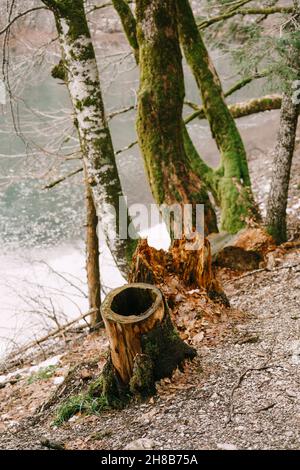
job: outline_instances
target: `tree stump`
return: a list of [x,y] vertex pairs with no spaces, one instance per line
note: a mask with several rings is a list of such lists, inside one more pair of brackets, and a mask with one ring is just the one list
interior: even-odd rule
[[170,377],[175,369],[182,366],[184,360],[195,357],[196,351],[191,347],[181,340],[171,320],[167,304],[160,290],[152,285],[141,283],[136,283],[123,286],[109,293],[102,305],[101,311],[110,345],[110,358],[103,371],[102,383],[103,391],[109,402],[114,397],[121,399],[128,393],[145,397],[155,393],[155,381],[165,377]]
[[129,281],[135,283],[144,282],[157,285],[168,284],[168,276],[177,277],[178,281],[188,288],[198,288],[206,290],[208,297],[229,307],[230,305],[222,286],[218,280],[215,271],[212,266],[212,259],[209,239],[200,237],[198,235],[194,238],[193,243],[197,249],[190,250],[186,248],[187,240],[183,239],[179,240],[174,240],[169,251],[158,250],[148,245],[147,240],[140,240],[133,257],[132,268],[129,277]]

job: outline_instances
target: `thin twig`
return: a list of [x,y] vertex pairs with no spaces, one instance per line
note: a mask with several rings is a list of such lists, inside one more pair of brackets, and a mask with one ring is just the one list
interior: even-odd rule
[[253,372],[258,372],[263,371],[274,368],[282,368],[282,366],[278,365],[268,365],[269,358],[267,362],[267,363],[259,367],[252,367],[247,369],[241,373],[236,383],[233,387],[230,394],[229,405],[229,410],[228,417],[226,421],[226,425],[227,425],[232,422],[232,420],[234,416],[234,394],[237,389],[238,389],[248,373]]
[[286,269],[291,269],[300,265],[299,263],[294,263],[296,264],[283,266],[276,267],[271,269],[266,267],[267,268],[261,268],[244,274],[236,278],[231,279],[225,282],[224,285],[229,284],[233,282],[238,281],[244,278],[254,275],[258,273],[265,272],[275,272],[279,270]]
[[62,182],[75,175],[83,171],[83,167],[81,167],[66,175],[61,177],[45,186],[41,189],[44,190],[51,189]]
[[61,326],[55,330],[39,339],[33,341],[25,346],[21,348],[17,351],[11,354],[10,353],[9,359],[13,359],[15,357],[28,351],[28,350],[41,345],[41,344],[49,339],[54,337],[66,330],[75,323],[79,322],[79,321],[84,319],[88,316],[95,312],[97,309],[96,310],[95,308],[90,310],[84,314],[69,322],[64,325]]
[[0,31],[0,35],[4,34],[5,32],[9,30],[12,25],[13,24],[19,19],[24,16],[32,12],[39,10],[50,10],[45,6],[41,6],[39,7],[35,7],[23,12],[19,14],[15,17],[1,30]]

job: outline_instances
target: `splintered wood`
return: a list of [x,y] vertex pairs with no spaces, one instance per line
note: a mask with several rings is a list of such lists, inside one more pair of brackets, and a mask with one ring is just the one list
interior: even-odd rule
[[163,284],[168,276],[177,276],[180,281],[188,287],[201,288],[209,292],[213,291],[222,293],[222,289],[216,278],[215,273],[212,267],[212,261],[210,243],[206,238],[199,238],[191,242],[184,239],[174,241],[170,250],[166,252],[162,250],[158,250],[148,245],[147,240],[141,240],[138,246],[133,259],[133,267],[130,276],[130,282],[146,282],[158,285]]

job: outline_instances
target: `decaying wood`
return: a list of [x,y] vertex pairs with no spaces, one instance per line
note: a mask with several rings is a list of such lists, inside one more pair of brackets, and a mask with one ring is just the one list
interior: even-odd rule
[[[200,288],[207,290],[208,295],[216,293],[224,295],[222,288],[216,277],[215,273],[212,267],[211,249],[209,239],[198,237],[194,242],[190,242],[184,239],[174,241],[171,248],[168,252],[149,247],[147,240],[141,240],[133,258],[132,270],[130,276],[130,282],[148,282],[153,284],[160,285],[168,275],[175,275],[188,287]],[[192,247],[192,243],[195,249],[188,249]]]
[[120,398],[129,392],[143,396],[148,396],[155,392],[155,381],[165,377],[170,377],[175,369],[182,364],[185,359],[192,358],[196,355],[195,350],[181,340],[171,321],[167,304],[160,290],[156,287],[143,283],[136,283],[123,286],[110,292],[101,307],[101,311],[110,345],[110,358],[103,372],[102,390],[110,400],[117,393]]
[[212,234],[208,237],[211,244],[213,262],[216,266],[223,267],[239,271],[251,271],[259,269],[261,267],[261,263],[265,262],[267,253],[275,250],[276,246],[274,240],[263,228],[256,227],[254,228],[247,228],[242,230],[235,235],[225,232],[218,234]]

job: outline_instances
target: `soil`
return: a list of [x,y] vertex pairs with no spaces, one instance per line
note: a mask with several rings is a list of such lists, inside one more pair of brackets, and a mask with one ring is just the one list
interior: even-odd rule
[[[120,411],[107,411],[97,416],[77,415],[58,428],[53,423],[57,407],[68,395],[79,393],[94,378],[98,376],[104,363],[107,343],[103,332],[77,338],[69,351],[62,355],[54,376],[68,377],[59,386],[55,385],[55,378],[42,379],[30,384],[27,377],[0,389],[1,422],[0,449],[43,449],[45,441],[63,444],[68,449],[123,449],[130,444],[128,448],[179,449],[295,449],[299,447],[300,427],[300,385],[299,381],[300,349],[300,248],[287,251],[284,255],[277,253],[277,266],[271,270],[255,272],[233,278],[228,270],[222,273],[226,290],[231,302],[232,308],[217,307],[203,298],[202,292],[178,293],[173,313],[177,318],[177,324],[184,338],[194,344],[198,351],[198,357],[186,366],[184,372],[176,371],[172,379],[163,380],[157,386],[157,395],[145,403],[134,403]],[[58,389],[52,405],[49,400]],[[41,404],[45,406],[42,413],[38,413]]]

